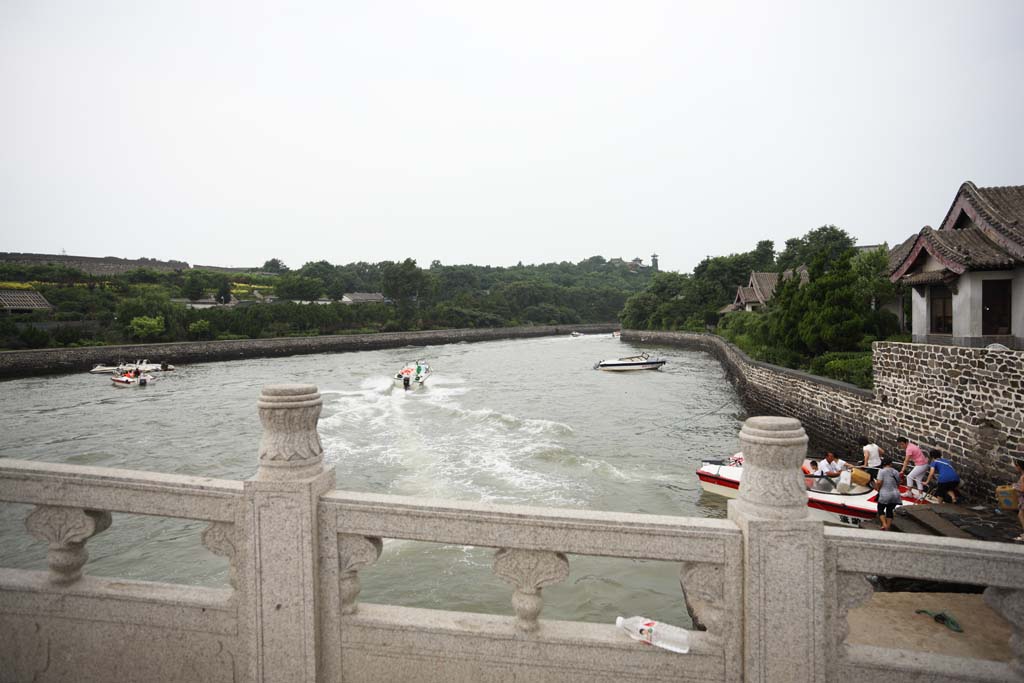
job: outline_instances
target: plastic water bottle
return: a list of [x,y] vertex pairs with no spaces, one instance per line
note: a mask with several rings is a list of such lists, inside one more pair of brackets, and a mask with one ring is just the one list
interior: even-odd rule
[[652,645],[675,652],[686,654],[689,650],[689,630],[659,622],[639,616],[624,618],[620,616],[616,620],[616,626],[623,629],[633,638]]

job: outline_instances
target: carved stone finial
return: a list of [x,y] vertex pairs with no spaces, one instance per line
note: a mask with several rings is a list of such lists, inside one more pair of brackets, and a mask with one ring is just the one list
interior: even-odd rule
[[985,603],[1012,625],[1013,633],[1009,642],[1010,648],[1013,658],[1010,663],[1010,668],[1024,680],[1024,591],[995,587],[987,587],[983,594]]
[[268,385],[263,388],[258,405],[263,431],[259,449],[259,469],[256,478],[260,480],[295,480],[315,477],[322,471],[323,451],[317,429],[317,422],[321,411],[322,399],[315,385]]
[[802,519],[808,515],[806,489],[800,467],[806,455],[808,438],[798,419],[782,417],[761,416],[747,419],[739,435],[744,458],[743,469],[737,505],[746,515],[766,519]]
[[201,541],[206,548],[218,556],[226,557],[229,562],[229,581],[231,586],[237,589],[236,547],[235,540],[235,524],[223,522],[211,522],[201,534]]
[[81,578],[81,570],[89,557],[84,545],[88,539],[108,528],[112,522],[110,512],[68,507],[38,505],[26,518],[26,528],[35,537],[48,542],[49,546],[48,561],[50,582],[59,585],[66,585],[74,582]]
[[569,564],[566,555],[558,552],[501,548],[496,552],[493,570],[501,579],[515,587],[512,604],[517,616],[517,628],[527,632],[536,631],[539,627],[538,617],[543,607],[542,588],[562,581],[569,576]]
[[339,534],[338,539],[339,578],[340,614],[354,614],[357,610],[357,599],[361,588],[358,572],[362,569],[376,562],[379,558],[382,551],[382,539],[377,537],[367,537],[349,534]]

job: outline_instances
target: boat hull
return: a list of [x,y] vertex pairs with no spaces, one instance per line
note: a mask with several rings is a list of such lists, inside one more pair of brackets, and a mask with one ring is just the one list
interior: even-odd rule
[[668,361],[661,360],[635,363],[610,363],[602,362],[598,364],[598,370],[617,372],[639,370],[657,370]]

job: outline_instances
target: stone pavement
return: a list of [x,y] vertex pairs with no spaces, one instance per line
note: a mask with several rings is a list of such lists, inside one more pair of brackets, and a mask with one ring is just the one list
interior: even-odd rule
[[[849,610],[848,616],[850,628],[847,642],[851,644],[922,651],[937,654],[1003,661],[1010,661],[1009,640],[1012,627],[985,604],[981,594],[948,593],[908,593],[876,592],[865,605]],[[962,627],[964,633],[956,633],[928,616],[914,613],[918,609],[951,614]]]

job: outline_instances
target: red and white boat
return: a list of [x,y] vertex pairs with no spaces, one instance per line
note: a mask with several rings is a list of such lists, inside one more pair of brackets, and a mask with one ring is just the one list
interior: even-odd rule
[[[807,487],[808,505],[812,518],[836,525],[859,527],[863,520],[877,519],[877,493],[873,487],[851,483],[847,485],[841,484],[836,479],[805,474],[805,483]],[[743,468],[743,454],[738,454],[725,461],[705,461],[696,472],[703,490],[730,498],[738,497]],[[938,503],[938,499],[929,496],[920,500],[913,497],[907,487],[900,485],[900,491],[903,505]],[[804,460],[804,472],[810,471],[810,460]]]
[[125,373],[127,374],[111,376],[111,380],[115,386],[127,387],[134,386],[146,386],[155,380],[153,376],[144,374],[137,376]]

